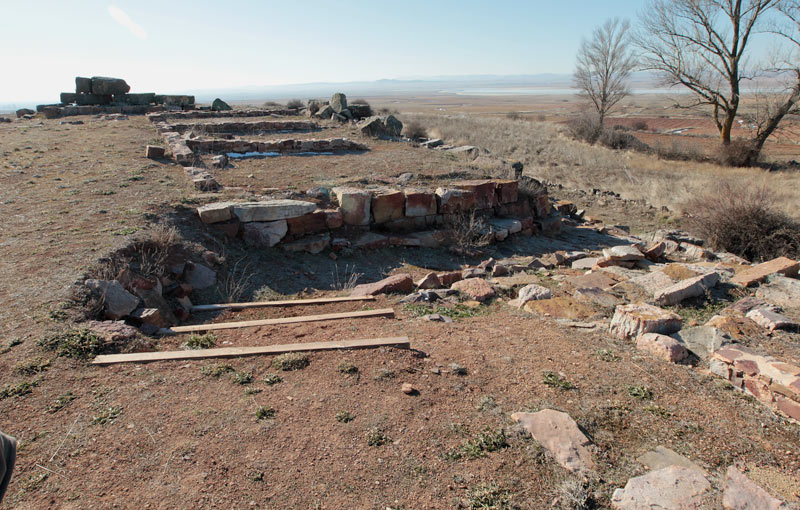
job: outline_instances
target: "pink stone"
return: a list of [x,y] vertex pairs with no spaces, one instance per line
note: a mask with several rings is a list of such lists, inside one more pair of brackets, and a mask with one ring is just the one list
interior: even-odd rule
[[436,193],[439,214],[455,214],[464,212],[468,212],[475,207],[475,196],[473,192],[465,190],[441,188],[437,188]]
[[779,257],[774,259],[744,270],[734,276],[730,281],[735,284],[741,285],[746,287],[762,281],[771,274],[779,273],[791,277],[796,276],[800,268],[800,263],[786,257]]
[[413,281],[411,275],[407,274],[397,274],[374,283],[358,285],[351,292],[350,296],[363,296],[397,292],[404,293],[409,293],[413,291]]
[[343,216],[340,209],[328,209],[324,210],[326,222],[326,227],[329,229],[335,229],[340,228],[343,224]]
[[496,190],[495,188],[496,200],[501,204],[505,204],[517,202],[518,198],[518,181],[514,180],[498,180],[496,183]]
[[404,217],[404,210],[405,196],[403,192],[392,190],[386,190],[384,191],[376,192],[372,199],[371,209],[375,223],[381,224],[393,220]]
[[495,292],[489,283],[480,278],[470,278],[465,280],[461,280],[454,283],[451,288],[460,292],[461,293],[466,295],[477,301],[482,302],[494,296]]
[[654,333],[646,333],[639,336],[637,340],[637,348],[646,351],[663,360],[675,363],[680,361],[688,357],[688,352],[685,346],[673,338],[662,334]]
[[437,214],[437,205],[436,196],[434,193],[410,190],[406,190],[405,195],[405,215],[409,217],[414,217],[429,216]]
[[332,188],[337,197],[343,217],[343,223],[349,225],[368,225],[370,221],[370,213],[372,198],[372,194],[368,191],[352,188]]
[[473,181],[462,181],[454,184],[453,186],[458,189],[470,191],[474,194],[474,207],[478,209],[485,209],[493,207],[495,204],[495,183],[492,181],[477,180]]
[[675,313],[650,305],[641,303],[617,306],[610,327],[610,332],[619,338],[625,339],[636,338],[642,334],[651,332],[665,334],[671,334],[680,330],[682,323],[681,317]]

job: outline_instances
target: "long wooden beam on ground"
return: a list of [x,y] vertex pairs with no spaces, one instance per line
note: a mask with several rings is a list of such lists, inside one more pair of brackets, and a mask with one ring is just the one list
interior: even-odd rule
[[266,307],[293,306],[315,304],[320,304],[355,301],[371,301],[375,300],[375,296],[356,296],[352,297],[319,298],[307,299],[253,302],[237,303],[217,304],[195,305],[190,308],[192,312],[216,311],[230,309],[240,309]]
[[394,310],[391,308],[384,309],[315,315],[245,321],[221,323],[216,323],[174,327],[161,329],[158,333],[167,335],[169,334],[193,332],[218,330],[281,324],[309,322],[354,318],[375,317],[394,317]]
[[156,352],[102,355],[96,357],[92,363],[96,365],[105,365],[134,362],[146,362],[170,360],[183,360],[238,357],[266,354],[278,354],[290,352],[318,351],[342,349],[370,348],[388,346],[403,348],[410,348],[410,342],[407,336],[386,338],[317,342],[298,343],[268,346],[254,346]]

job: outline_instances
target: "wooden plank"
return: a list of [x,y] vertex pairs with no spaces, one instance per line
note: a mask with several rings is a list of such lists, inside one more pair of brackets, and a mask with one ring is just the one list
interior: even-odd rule
[[92,363],[96,365],[104,365],[133,362],[146,362],[170,360],[183,360],[237,357],[268,354],[277,354],[289,352],[319,351],[341,349],[370,348],[385,346],[392,346],[402,348],[410,348],[410,342],[407,336],[386,338],[317,342],[298,343],[268,346],[237,347],[191,350],[102,355],[96,357]]
[[246,321],[220,323],[216,323],[174,327],[161,329],[160,334],[167,334],[230,329],[270,325],[321,321],[353,318],[376,317],[384,316],[389,317],[394,317],[394,311],[391,307],[384,309],[316,315]]
[[352,297],[318,298],[312,299],[285,300],[237,303],[219,304],[195,305],[191,307],[191,312],[216,311],[230,309],[242,309],[264,307],[293,306],[315,304],[335,303],[339,302],[362,301],[371,301],[375,300],[375,296],[354,296]]

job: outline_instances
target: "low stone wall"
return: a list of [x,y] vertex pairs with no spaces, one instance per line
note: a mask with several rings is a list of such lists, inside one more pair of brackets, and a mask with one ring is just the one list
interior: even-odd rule
[[729,381],[736,389],[751,395],[777,412],[800,424],[800,367],[779,360],[740,345],[728,345],[713,353],[710,362],[710,368],[713,373]]
[[319,128],[318,124],[308,121],[275,121],[241,122],[224,121],[205,124],[187,123],[170,123],[172,129],[181,133],[196,129],[208,133],[229,133],[234,132],[243,133],[266,132],[291,131],[311,131]]
[[241,153],[256,152],[277,152],[281,153],[304,152],[362,151],[369,149],[364,145],[344,138],[331,138],[329,139],[283,139],[261,142],[241,140],[211,139],[186,139],[185,143],[190,150],[202,152],[227,152]]
[[112,105],[104,106],[71,106],[49,105],[38,105],[37,111],[44,114],[46,118],[55,118],[79,115],[112,114],[144,114],[161,111],[165,108],[161,106],[147,105],[120,105],[116,106]]
[[338,205],[328,206],[300,200],[275,200],[241,203],[226,202],[207,205],[196,209],[202,221],[222,230],[230,237],[242,236],[247,244],[255,246],[274,246],[280,243],[286,250],[318,252],[330,245],[335,249],[347,246],[373,248],[389,245],[436,247],[447,242],[454,225],[473,214],[483,221],[483,234],[491,241],[501,241],[513,234],[553,233],[561,229],[560,215],[554,214],[546,192],[530,200],[518,197],[518,182],[514,180],[478,180],[457,182],[433,190],[415,189],[365,189],[345,187],[332,189]]
[[276,115],[276,116],[297,115],[297,111],[284,109],[255,109],[253,110],[237,110],[221,111],[199,110],[168,112],[150,116],[151,122],[165,122],[169,119],[197,119],[220,118],[257,117]]

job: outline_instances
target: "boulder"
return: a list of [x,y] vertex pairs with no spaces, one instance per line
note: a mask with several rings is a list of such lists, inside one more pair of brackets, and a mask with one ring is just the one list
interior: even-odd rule
[[109,105],[112,100],[112,96],[108,95],[90,94],[77,94],[75,99],[75,103],[80,106],[88,106]]
[[682,327],[682,319],[678,314],[647,304],[640,303],[617,306],[610,325],[610,333],[621,339],[634,339],[645,333],[659,333],[668,335],[677,332]]
[[590,441],[580,430],[575,421],[566,413],[550,409],[545,409],[535,413],[519,412],[511,414],[511,419],[518,423],[537,441],[554,456],[555,460],[567,470],[574,473],[587,472],[595,468],[588,448]]
[[148,312],[147,317],[151,323],[140,319],[143,322],[154,325],[157,321],[166,327],[177,324],[178,320],[175,316],[166,300],[157,288],[137,287],[134,288],[136,293],[143,301],[146,309],[155,309],[155,312]]
[[387,116],[375,116],[369,117],[358,123],[357,126],[364,135],[379,138],[394,138],[399,137],[402,131],[403,124],[391,114]]
[[75,102],[77,97],[76,93],[67,92],[63,92],[61,93],[60,94],[60,102],[64,104],[70,104]]
[[144,106],[149,105],[154,102],[155,94],[153,93],[137,93],[135,94],[120,94],[114,95],[113,100],[114,103],[130,106]]
[[126,290],[118,280],[112,280],[87,279],[84,284],[102,300],[105,316],[111,319],[119,319],[128,315],[136,309],[139,302],[138,298]]
[[326,119],[330,119],[334,113],[334,112],[330,105],[323,105],[314,115],[319,118]]
[[276,199],[257,202],[248,202],[235,204],[233,207],[233,213],[242,223],[257,222],[272,222],[285,219],[298,217],[311,212],[315,210],[317,206],[313,203],[304,201],[283,199]]
[[482,302],[495,296],[495,291],[486,280],[479,278],[468,278],[470,279],[461,280],[452,284],[451,289],[455,290],[479,302]]
[[573,297],[580,301],[588,302],[603,308],[613,308],[625,302],[620,298],[611,293],[598,288],[581,288],[574,291]]
[[710,355],[724,346],[731,343],[731,338],[722,331],[716,328],[709,326],[698,326],[687,328],[671,334],[672,337],[687,349],[702,359],[708,359]]
[[726,478],[723,496],[723,509],[728,510],[788,510],[788,505],[784,502],[772,496],[742,473],[734,466],[730,466],[726,473]]
[[286,234],[288,230],[287,220],[276,220],[278,221],[260,222],[252,222],[244,223],[242,236],[246,244],[250,246],[261,247],[271,247],[276,245]]
[[508,204],[517,202],[519,197],[518,192],[518,180],[508,180],[502,179],[495,181],[495,185],[496,201],[500,204]]
[[287,219],[288,229],[289,234],[296,237],[311,233],[318,233],[323,232],[328,229],[327,224],[328,214],[323,210],[318,209],[310,213],[294,218]]
[[703,474],[694,469],[690,469],[682,466],[672,466],[652,471],[642,476],[631,478],[627,483],[624,489],[617,489],[613,494],[611,502],[612,507],[619,510],[700,510],[703,500],[703,495],[712,487]]
[[204,265],[195,263],[190,265],[184,272],[184,276],[185,280],[192,288],[200,290],[210,287],[216,283],[216,272]]
[[598,288],[604,290],[608,290],[619,282],[619,278],[614,275],[604,271],[596,271],[569,278],[567,280],[575,289],[588,288]]
[[339,187],[332,190],[338,200],[344,224],[351,225],[368,225],[370,222],[370,216],[372,200],[372,193],[368,191],[355,188]]
[[130,91],[130,86],[123,79],[106,77],[91,77],[91,93],[97,95],[106,95],[125,94]]
[[232,109],[227,103],[219,98],[217,98],[212,102],[211,109],[213,111],[231,111]]
[[517,307],[522,308],[527,302],[536,300],[549,299],[552,297],[552,292],[548,288],[535,284],[528,284],[519,291],[517,299]]
[[358,119],[362,119],[370,116],[372,113],[371,107],[367,104],[354,104],[350,103],[352,104],[348,104],[348,109],[353,118]]
[[686,347],[680,342],[674,338],[662,334],[654,333],[646,333],[641,335],[637,339],[637,349],[648,352],[658,358],[667,361],[675,363],[683,360],[688,357],[688,352]]
[[437,276],[441,282],[443,286],[449,287],[454,283],[463,279],[462,271],[453,271],[449,272],[443,273],[438,273]]
[[34,115],[35,111],[31,109],[25,108],[21,108],[15,111],[17,118],[21,118],[26,115]]
[[352,245],[354,248],[369,249],[379,249],[388,246],[389,242],[389,238],[387,236],[379,234],[375,232],[366,232],[353,241]]
[[752,267],[742,271],[735,275],[730,281],[732,283],[746,287],[764,281],[770,274],[780,274],[784,276],[791,277],[797,276],[800,267],[800,263],[786,257],[779,257],[774,259]]
[[131,317],[138,320],[142,323],[151,325],[160,328],[166,328],[173,325],[162,317],[159,309],[155,308],[139,308],[132,313]]
[[657,470],[672,466],[681,466],[690,469],[694,469],[702,474],[706,473],[699,466],[687,458],[668,448],[659,445],[652,451],[647,452],[639,457],[637,460],[650,470]]
[[347,99],[345,93],[334,93],[331,98],[330,102],[330,106],[335,113],[341,114],[348,109]]
[[719,281],[719,274],[715,272],[706,274],[680,281],[666,288],[661,289],[655,292],[654,297],[656,303],[662,306],[667,306],[679,304],[684,300],[693,297],[702,296],[709,289],[714,287]]
[[615,262],[625,262],[629,261],[633,262],[644,259],[644,254],[639,249],[634,246],[615,246],[604,250],[603,251],[603,255],[607,260]]
[[394,275],[377,282],[369,284],[362,284],[355,287],[350,294],[352,296],[369,296],[388,293],[409,293],[413,291],[414,284],[411,275],[403,273]]

